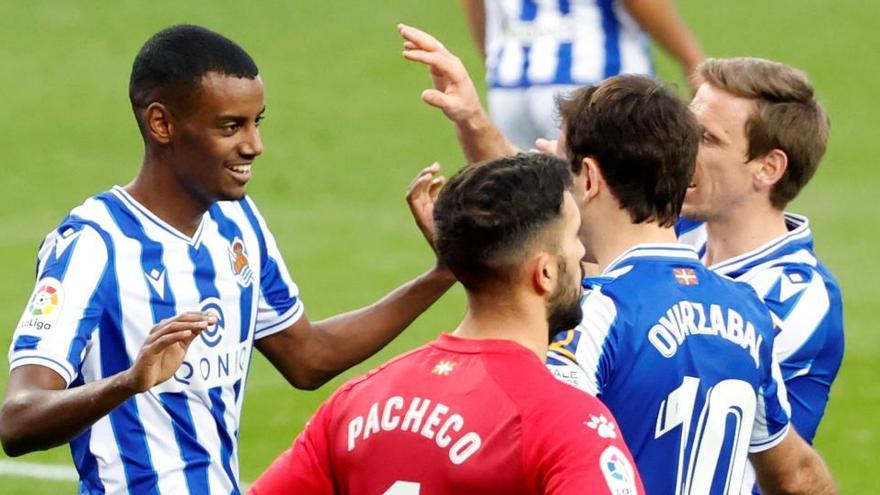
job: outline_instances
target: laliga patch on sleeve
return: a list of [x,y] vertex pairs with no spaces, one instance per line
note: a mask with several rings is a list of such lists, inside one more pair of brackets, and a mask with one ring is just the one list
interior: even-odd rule
[[60,314],[64,296],[63,288],[61,283],[57,278],[48,277],[39,281],[18,326],[18,330],[30,333],[36,331],[48,331],[54,327]]
[[611,494],[616,495],[634,495],[637,493],[634,469],[627,458],[620,449],[612,445],[606,448],[602,453],[599,460],[601,469]]

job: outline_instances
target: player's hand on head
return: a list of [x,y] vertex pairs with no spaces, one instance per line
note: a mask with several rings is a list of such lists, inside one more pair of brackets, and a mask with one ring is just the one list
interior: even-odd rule
[[407,25],[399,24],[398,29],[404,40],[404,58],[427,65],[433,81],[434,88],[423,91],[421,95],[423,101],[430,105],[441,109],[450,120],[457,123],[465,122],[484,112],[481,106],[476,89],[466,69],[460,59],[452,53],[440,42],[428,33]]
[[440,164],[436,162],[421,170],[410,184],[407,192],[406,199],[417,225],[430,245],[434,250],[434,230],[433,211],[440,191],[446,182],[446,178],[441,175],[437,175],[440,171]]
[[162,321],[152,328],[131,368],[127,371],[130,385],[133,391],[137,393],[143,392],[169,379],[182,363],[187,350],[192,341],[203,330],[217,321],[215,315],[203,312],[187,312]]

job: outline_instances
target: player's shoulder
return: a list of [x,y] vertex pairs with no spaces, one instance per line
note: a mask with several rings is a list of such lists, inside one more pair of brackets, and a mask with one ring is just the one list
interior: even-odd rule
[[427,352],[431,349],[430,344],[426,344],[399,355],[391,359],[362,375],[353,378],[346,382],[338,389],[337,394],[346,395],[357,391],[361,388],[375,381],[384,379],[389,375],[399,371],[403,371],[410,365],[412,360]]

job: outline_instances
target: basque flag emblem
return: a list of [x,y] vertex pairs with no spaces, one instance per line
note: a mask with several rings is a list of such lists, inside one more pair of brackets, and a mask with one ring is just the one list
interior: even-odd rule
[[692,268],[676,268],[672,270],[676,280],[679,284],[688,286],[695,285],[699,284],[698,278],[694,269]]

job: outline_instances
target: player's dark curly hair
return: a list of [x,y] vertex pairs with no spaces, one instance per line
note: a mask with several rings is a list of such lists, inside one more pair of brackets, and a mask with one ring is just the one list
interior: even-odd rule
[[[477,166],[467,167],[456,174],[442,190],[434,209],[435,233],[435,244],[440,260],[447,265],[466,288],[473,289],[488,283],[504,282],[511,279],[521,267],[524,253],[530,251],[531,242],[546,240],[552,242],[554,238],[542,239],[541,235],[553,223],[562,221],[563,194],[571,185],[571,176],[566,162],[550,155],[521,153],[515,156],[502,158]],[[546,249],[558,249],[555,243],[541,246]]]
[[700,128],[692,113],[676,94],[661,82],[646,76],[624,75],[611,78],[598,85],[584,87],[557,102],[564,129],[565,141],[573,172],[580,173],[583,159],[590,156],[597,161],[603,177],[614,196],[628,213],[634,223],[655,222],[663,226],[671,226],[678,218],[687,188],[692,179],[700,136]]
[[248,53],[236,43],[217,33],[200,26],[190,25],[175,25],[153,35],[142,47],[134,59],[129,84],[129,97],[136,116],[150,104],[157,101],[182,108],[194,90],[199,87],[202,77],[211,71],[224,75],[253,79],[259,74],[257,66]]

